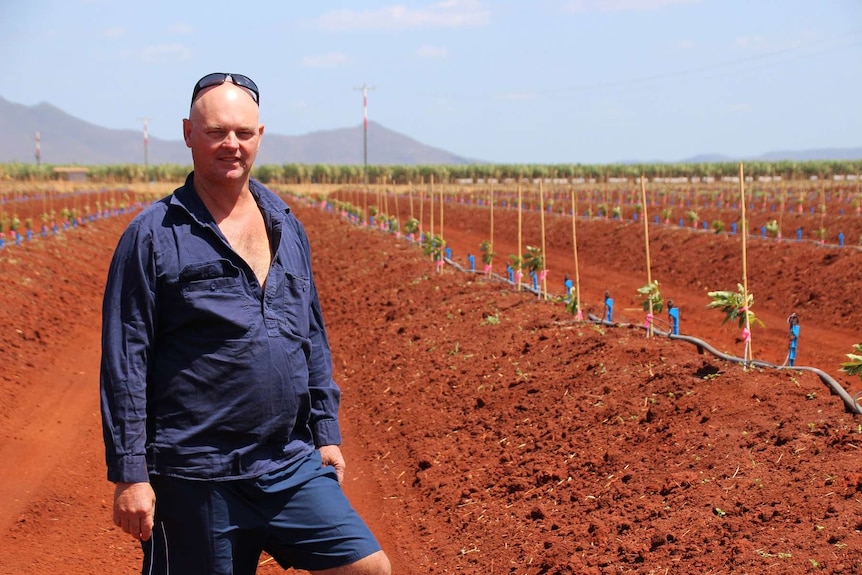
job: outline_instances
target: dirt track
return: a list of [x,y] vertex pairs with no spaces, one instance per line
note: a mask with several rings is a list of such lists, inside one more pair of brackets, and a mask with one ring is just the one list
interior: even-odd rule
[[[804,374],[743,371],[662,339],[646,340],[638,329],[602,329],[573,323],[567,313],[503,286],[449,271],[439,274],[411,244],[377,232],[355,228],[319,210],[295,205],[311,236],[317,277],[333,345],[337,378],[344,391],[348,493],[378,534],[398,573],[809,573],[862,573],[858,417],[849,416],[816,378]],[[120,217],[0,253],[2,393],[0,448],[0,573],[135,573],[141,560],[137,546],[110,523],[111,486],[104,480],[97,388],[100,290],[115,240],[128,219]],[[823,263],[823,251],[806,253],[817,292],[832,298],[830,284],[843,285],[855,313],[835,332],[838,339],[819,344],[815,324],[804,322],[800,361],[831,369],[859,336],[859,295],[847,287],[860,278],[860,255]],[[585,293],[631,293],[632,272],[599,270],[597,254],[609,254],[598,238],[621,245],[620,231],[604,230],[592,238],[585,232]],[[762,297],[758,315],[776,327],[759,337],[763,358],[781,361],[785,343],[782,314],[764,282],[751,290]],[[470,215],[447,214],[448,237],[458,255],[485,238],[482,230],[469,228]],[[702,293],[684,296],[684,286],[666,282],[687,314],[684,326],[695,332]],[[716,330],[712,314],[709,332],[732,350],[736,330]],[[687,240],[683,266],[697,266],[699,241]],[[567,266],[563,250],[558,263],[548,259],[559,280]],[[268,562],[259,572],[279,572]],[[790,269],[788,281],[801,281]]]

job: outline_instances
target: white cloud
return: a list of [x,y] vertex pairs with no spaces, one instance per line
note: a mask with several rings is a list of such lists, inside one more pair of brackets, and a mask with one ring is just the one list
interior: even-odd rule
[[784,52],[789,52],[822,44],[824,40],[815,35],[808,33],[804,33],[793,37],[784,37],[779,39],[766,37],[759,35],[754,35],[739,37],[734,40],[732,47],[745,53],[752,53],[759,56],[763,55],[776,54]]
[[642,11],[654,11],[677,5],[696,4],[703,0],[569,0],[566,4],[566,10],[572,12],[619,12]]
[[486,25],[490,19],[490,11],[482,5],[481,0],[446,0],[417,8],[408,7],[402,4],[395,4],[372,10],[332,10],[325,13],[316,20],[317,27],[333,31],[356,30],[399,30],[421,28],[449,28],[480,27]]
[[177,44],[164,44],[145,47],[135,53],[140,60],[147,62],[156,62],[182,60],[186,60],[191,57],[191,53],[190,49],[183,45]]
[[682,40],[676,43],[676,48],[683,50],[690,50],[694,48],[696,44],[693,40]]
[[748,36],[737,38],[734,43],[737,48],[745,49],[762,50],[769,47],[768,46],[767,42],[763,36]]
[[335,53],[309,56],[303,57],[299,65],[309,68],[328,68],[337,67],[345,64],[348,62],[348,58],[343,52],[333,52]]
[[173,35],[192,35],[195,31],[194,27],[188,24],[182,23],[178,23],[168,27],[167,32]]
[[116,26],[103,30],[102,36],[106,38],[118,38],[122,37],[126,35],[126,29],[120,26]]
[[727,109],[727,111],[734,114],[741,114],[750,113],[752,110],[752,105],[747,103],[737,103],[730,105]]
[[496,98],[500,100],[519,101],[527,101],[532,100],[536,98],[536,94],[528,92],[512,92],[508,93],[499,94]]
[[442,59],[448,57],[448,51],[445,47],[441,47],[428,45],[424,45],[419,48],[416,53],[420,58],[431,59]]

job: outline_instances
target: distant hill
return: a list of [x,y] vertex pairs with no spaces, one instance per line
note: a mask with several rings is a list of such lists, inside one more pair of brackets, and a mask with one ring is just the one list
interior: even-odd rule
[[837,161],[862,159],[862,147],[857,148],[829,148],[802,150],[789,150],[768,152],[757,156],[739,157],[733,157],[721,154],[701,154],[683,160],[679,163],[718,163],[733,162],[742,160],[771,162],[782,161],[795,161],[799,162],[821,160],[830,160]]
[[[35,133],[40,132],[43,163],[51,164],[107,165],[112,164],[143,163],[142,133],[137,130],[120,130],[104,128],[78,119],[47,103],[30,106],[13,103],[0,97],[0,162],[35,162]],[[295,137],[266,132],[257,160],[257,165],[295,163],[304,164],[361,165],[364,161],[363,128],[361,124],[354,127],[315,132]],[[487,162],[461,157],[441,149],[428,146],[374,122],[368,122],[368,163],[374,165],[460,165]],[[165,140],[150,136],[148,144],[148,162],[153,165],[166,163],[191,165],[190,153],[183,140]]]
[[[34,140],[36,132],[41,134],[42,161],[47,164],[67,164],[96,165],[143,163],[142,133],[138,130],[120,130],[104,128],[81,120],[47,103],[30,106],[13,103],[0,97],[0,163],[15,162],[34,162]],[[359,126],[321,131],[295,136],[266,133],[256,164],[308,164],[363,165],[363,127]],[[424,144],[374,122],[368,122],[368,163],[374,165],[457,165],[490,163],[484,160],[466,158]],[[862,148],[828,148],[822,149],[768,152],[754,157],[735,157],[719,154],[700,154],[673,163],[707,163],[741,161],[764,161],[855,160],[862,159]],[[148,159],[152,165],[165,163],[191,165],[191,157],[183,140],[166,140],[149,136]],[[645,163],[633,160],[618,163]]]

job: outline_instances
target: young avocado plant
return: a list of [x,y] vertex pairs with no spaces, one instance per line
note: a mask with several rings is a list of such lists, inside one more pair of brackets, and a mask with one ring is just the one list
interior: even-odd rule
[[714,300],[706,306],[711,309],[718,309],[726,314],[722,324],[732,321],[737,322],[740,328],[746,328],[746,319],[749,325],[756,324],[763,326],[763,322],[757,318],[751,310],[751,306],[753,305],[754,297],[751,293],[746,294],[742,284],[738,284],[738,292],[726,291],[716,291],[708,292],[708,296]]
[[405,233],[409,235],[415,235],[419,228],[420,223],[418,219],[411,217],[405,222],[404,229]]
[[439,234],[435,234],[433,235],[429,235],[424,238],[423,251],[425,255],[430,255],[432,260],[436,262],[441,260],[443,251],[445,247],[445,242]]
[[573,315],[577,315],[580,311],[580,303],[576,297],[573,295],[566,301],[565,306],[565,311]]
[[[533,274],[539,274],[544,268],[544,260],[541,248],[530,246],[526,246],[527,253],[520,256],[513,254],[509,255],[512,269],[517,270],[518,280],[515,282],[520,286],[524,272],[529,276]],[[541,293],[538,294],[541,298]]]
[[862,343],[858,343],[854,345],[854,353],[846,354],[848,361],[841,364],[841,370],[849,375],[858,375],[862,380]]
[[493,251],[493,247],[490,240],[483,240],[480,244],[480,251],[482,255],[481,257],[483,264],[487,265],[491,265],[493,261],[494,256],[497,255]]
[[522,268],[527,270],[532,273],[539,273],[544,267],[544,260],[541,248],[532,246],[526,246],[527,251],[522,260]]
[[648,312],[657,313],[662,312],[664,304],[663,298],[659,287],[659,283],[657,280],[653,280],[652,282],[638,289],[638,293],[643,297],[643,310]]
[[781,233],[779,224],[777,220],[774,219],[767,222],[765,226],[766,230],[771,237],[781,240]]
[[722,324],[735,320],[742,331],[742,338],[744,342],[744,353],[745,365],[751,361],[750,327],[755,324],[763,326],[763,322],[757,318],[751,310],[754,299],[753,294],[747,292],[742,284],[738,284],[738,291],[716,291],[708,292],[708,296],[713,300],[707,307],[713,309],[718,309],[726,315]]

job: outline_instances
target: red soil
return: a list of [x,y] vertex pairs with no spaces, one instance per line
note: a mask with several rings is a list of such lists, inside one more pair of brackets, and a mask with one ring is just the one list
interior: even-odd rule
[[[447,268],[440,274],[416,246],[390,235],[357,227],[291,199],[311,238],[318,282],[333,349],[337,381],[342,385],[348,494],[379,537],[397,573],[553,574],[668,573],[862,573],[862,470],[858,464],[862,425],[812,372],[749,368],[697,354],[695,346],[663,337],[647,338],[639,327],[608,327],[575,322],[559,303],[544,302],[509,285]],[[136,573],[140,563],[139,547],[110,522],[112,487],[105,478],[98,410],[99,305],[109,257],[128,216],[107,219],[0,251],[0,359],[0,573]],[[838,372],[838,366],[861,338],[862,302],[856,288],[862,275],[862,252],[789,242],[752,241],[747,255],[755,311],[767,327],[753,329],[754,357],[781,364],[786,353],[786,315],[795,310],[802,328],[797,365],[820,367],[854,393],[861,381]],[[741,277],[739,238],[657,227],[650,230],[652,276],[682,311],[682,331],[740,356],[739,328],[721,325],[720,313],[706,308],[706,290],[733,289]],[[635,289],[646,284],[642,226],[598,221],[578,224],[581,295],[589,311],[600,315],[604,290],[616,297],[615,320],[636,325],[644,321]],[[486,210],[446,206],[444,235],[460,263],[489,235]],[[551,216],[545,221],[550,291],[561,293],[563,272],[572,273],[571,219]],[[495,212],[495,248],[500,262],[517,250],[517,215]],[[541,245],[538,214],[523,219],[524,245]],[[259,573],[280,572],[264,556]]]

